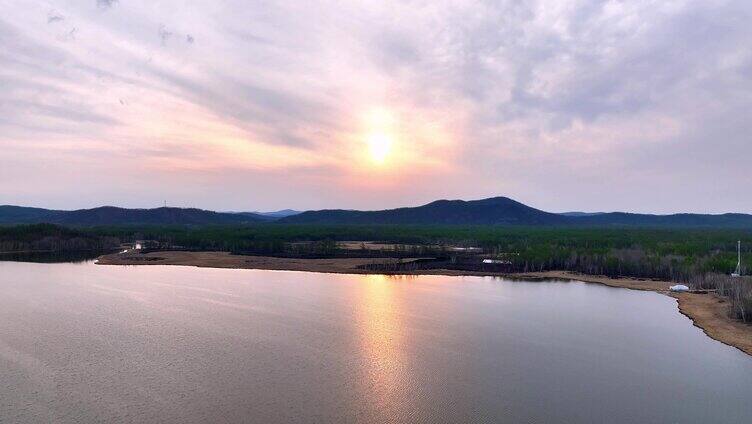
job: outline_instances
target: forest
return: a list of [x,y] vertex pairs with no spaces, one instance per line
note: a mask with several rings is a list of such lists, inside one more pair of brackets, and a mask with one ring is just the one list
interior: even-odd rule
[[480,247],[486,255],[508,259],[516,272],[562,269],[600,275],[667,279],[682,281],[699,274],[719,273],[728,274],[736,267],[736,240],[742,241],[743,265],[752,262],[752,230],[710,229],[608,228],[471,226],[319,225],[286,225],[270,223],[251,225],[184,226],[109,226],[72,228],[49,224],[38,224],[0,227],[0,251],[45,250],[83,250],[116,248],[119,244],[142,240],[150,240],[163,247],[287,256],[296,255],[335,255],[340,253],[336,241],[372,241],[394,246],[377,254],[403,256],[426,255],[462,255],[462,252],[452,252],[448,247]]
[[0,253],[39,252],[63,252],[86,251],[104,251],[117,248],[121,243],[120,238],[90,231],[59,226],[51,224],[31,224],[29,225],[7,226],[0,226]]

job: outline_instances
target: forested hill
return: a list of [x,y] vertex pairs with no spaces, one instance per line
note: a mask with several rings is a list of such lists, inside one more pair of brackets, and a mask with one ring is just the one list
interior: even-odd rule
[[726,214],[718,215],[696,214],[654,215],[616,212],[610,213],[593,213],[573,212],[562,214],[551,213],[539,210],[505,197],[496,197],[487,199],[471,201],[453,200],[440,200],[422,206],[374,211],[333,210],[310,211],[283,218],[277,222],[294,224],[384,224],[437,225],[515,225],[534,226],[545,225],[552,226],[636,227],[719,228],[752,228],[752,215],[744,214]]
[[165,207],[150,209],[130,209],[107,206],[90,209],[84,209],[68,211],[14,206],[0,206],[0,224],[21,224],[48,223],[85,226],[100,225],[199,225],[222,224],[238,224],[268,221],[268,218],[250,213],[223,213],[191,208],[181,208]]
[[446,225],[566,225],[569,219],[562,215],[541,211],[505,197],[496,197],[487,199],[471,201],[455,200],[440,200],[421,206],[375,211],[333,210],[310,211],[281,219],[277,222],[290,223],[323,224],[404,224],[419,225],[423,224]]

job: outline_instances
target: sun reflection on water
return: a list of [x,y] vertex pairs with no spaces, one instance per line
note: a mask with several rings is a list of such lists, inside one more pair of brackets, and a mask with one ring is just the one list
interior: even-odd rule
[[359,325],[363,357],[362,382],[369,394],[369,400],[375,410],[382,414],[389,415],[389,411],[396,410],[409,380],[404,347],[403,309],[397,292],[399,283],[392,277],[381,275],[368,275],[362,277],[360,295],[357,317]]

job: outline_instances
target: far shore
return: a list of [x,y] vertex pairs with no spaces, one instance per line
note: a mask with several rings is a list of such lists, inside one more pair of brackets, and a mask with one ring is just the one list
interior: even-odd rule
[[252,269],[354,274],[444,275],[451,276],[493,276],[517,279],[559,279],[601,284],[613,287],[659,292],[677,299],[679,311],[690,319],[710,337],[752,355],[752,326],[733,319],[727,316],[725,301],[714,294],[680,293],[671,293],[668,289],[671,283],[667,281],[586,275],[565,271],[556,271],[517,273],[510,274],[486,272],[473,272],[439,269],[391,272],[373,271],[361,268],[365,264],[382,263],[393,259],[354,258],[308,259],[236,255],[225,252],[160,251],[148,253],[117,253],[100,256],[97,263],[103,265],[175,265],[218,268]]

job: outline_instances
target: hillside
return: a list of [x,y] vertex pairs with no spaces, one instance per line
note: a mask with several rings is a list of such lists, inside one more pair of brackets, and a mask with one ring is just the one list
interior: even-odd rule
[[53,210],[12,206],[0,206],[0,224],[22,224],[45,223],[86,226],[101,225],[197,225],[220,224],[238,224],[265,221],[269,219],[248,213],[241,214],[221,213],[198,209],[165,207],[150,209],[129,209],[109,206],[105,206],[91,209],[84,209],[69,211]]
[[472,201],[454,200],[438,200],[422,206],[375,211],[331,210],[311,211],[280,219],[279,223],[334,224],[403,224],[420,225],[424,224],[447,225],[561,225],[567,224],[567,217],[535,209],[505,197],[495,197],[493,198]]
[[612,212],[572,217],[574,224],[596,226],[634,226],[667,227],[702,227],[725,228],[752,228],[752,215],[733,213],[715,215],[703,214],[688,214],[688,213],[665,215],[638,214],[618,212]]
[[557,214],[539,210],[505,197],[496,197],[473,201],[451,200],[440,200],[421,206],[374,211],[334,210],[309,211],[293,216],[282,218],[277,222],[295,224],[400,224],[423,225],[513,225],[536,226],[542,225],[602,227],[606,226],[627,227],[728,228],[752,228],[752,215],[744,214],[724,214],[720,215],[692,214],[657,215],[625,213],[621,212],[599,213],[572,212]]
[[64,211],[52,210],[40,208],[26,207],[7,205],[0,205],[0,224],[12,224],[35,223],[40,223]]

